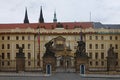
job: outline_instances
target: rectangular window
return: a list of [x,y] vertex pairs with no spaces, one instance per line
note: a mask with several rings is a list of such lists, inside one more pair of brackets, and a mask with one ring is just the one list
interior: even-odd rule
[[28,53],[28,59],[31,59],[31,55],[32,54]]
[[16,49],[18,49],[19,45],[17,43],[16,45]]
[[96,66],[98,66],[98,61],[96,61]]
[[98,53],[95,53],[95,59],[98,59]]
[[19,40],[19,38],[20,37],[16,36],[16,40]]
[[2,49],[4,49],[4,44],[2,44]]
[[115,45],[115,49],[118,49],[118,45],[116,43]]
[[112,40],[112,36],[110,36],[110,40]]
[[4,61],[2,61],[2,66],[4,66]]
[[101,49],[104,49],[104,44],[101,44]]
[[30,44],[28,44],[28,49],[30,49]]
[[10,66],[10,62],[8,60],[7,65]]
[[3,52],[2,54],[2,59],[4,59],[5,58],[5,54]]
[[101,59],[104,59],[104,53],[102,51],[101,55]]
[[2,36],[2,40],[4,40],[4,36]]
[[7,53],[7,59],[10,59],[10,53]]
[[24,36],[22,36],[22,40],[24,40]]
[[98,40],[98,36],[95,36],[96,40]]
[[89,53],[89,56],[92,60],[92,53]]
[[10,44],[7,44],[7,49],[10,49]]
[[10,36],[9,37],[8,35],[7,40],[10,40]]
[[101,65],[104,66],[104,61],[101,61]]
[[92,61],[90,61],[90,65],[92,66]]
[[119,37],[115,36],[115,40],[118,40],[118,38]]
[[118,53],[116,53],[116,59],[118,59]]
[[30,60],[29,62],[28,60],[28,66],[32,65],[31,64]]
[[23,50],[25,47],[25,45],[23,43],[22,46]]
[[92,36],[89,36],[89,39],[92,40]]
[[98,44],[95,44],[95,48],[98,49]]
[[89,44],[89,49],[92,49],[92,44]]
[[104,38],[105,37],[101,36],[101,40],[104,40]]

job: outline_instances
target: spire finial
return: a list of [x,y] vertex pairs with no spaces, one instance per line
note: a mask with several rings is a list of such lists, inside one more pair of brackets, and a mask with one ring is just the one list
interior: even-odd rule
[[53,22],[57,23],[55,22],[57,22],[56,11],[54,11],[54,15]]
[[29,23],[29,21],[27,12],[27,8],[26,6],[25,14],[24,23]]
[[42,10],[42,5],[40,11],[39,23],[44,23],[44,20]]

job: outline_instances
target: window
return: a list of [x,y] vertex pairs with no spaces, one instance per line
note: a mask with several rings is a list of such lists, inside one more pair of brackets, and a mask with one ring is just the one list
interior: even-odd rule
[[28,40],[30,40],[30,36],[28,36]]
[[101,61],[101,65],[104,66],[104,61]]
[[29,62],[28,60],[28,66],[32,65],[31,64],[30,60]]
[[98,36],[95,36],[96,40],[98,40]]
[[90,65],[92,66],[92,61],[90,61]]
[[10,62],[8,60],[7,65],[10,66]]
[[24,40],[24,36],[22,36],[22,40]]
[[112,47],[112,44],[110,44],[110,47]]
[[115,40],[118,40],[118,38],[119,37],[115,36]]
[[7,44],[7,49],[10,49],[10,44]]
[[115,49],[118,49],[118,45],[116,43],[115,45]]
[[25,45],[23,43],[22,46],[23,50],[25,47]]
[[3,52],[2,54],[2,59],[4,59],[5,58],[5,54]]
[[7,59],[10,59],[10,53],[7,53]]
[[101,49],[104,49],[104,44],[101,44]]
[[118,66],[118,61],[116,61],[116,66]]
[[2,40],[4,40],[4,36],[2,36]]
[[19,38],[20,37],[16,36],[16,40],[19,40]]
[[17,43],[16,45],[16,49],[18,49],[19,45]]
[[4,44],[2,44],[2,49],[4,49]]
[[92,36],[89,36],[89,39],[92,40]]
[[38,60],[37,65],[38,66],[40,66],[40,62]]
[[110,36],[110,40],[112,40],[112,36]]
[[37,59],[40,59],[40,54],[38,52],[37,57]]
[[92,44],[89,44],[89,49],[92,49]]
[[30,49],[30,44],[28,44],[28,49]]
[[98,65],[98,61],[96,61],[96,67]]
[[32,54],[28,53],[28,59],[31,59],[31,55]]
[[118,53],[116,53],[116,59],[118,59]]
[[10,37],[8,35],[7,40],[10,40]]
[[101,59],[104,59],[104,53],[102,51],[101,55]]
[[4,62],[2,60],[2,66],[4,66]]
[[89,53],[89,56],[92,60],[92,53]]
[[95,53],[95,59],[98,59],[98,53]]
[[95,48],[98,49],[98,44],[95,44]]
[[101,36],[101,40],[104,40],[104,38],[105,37]]

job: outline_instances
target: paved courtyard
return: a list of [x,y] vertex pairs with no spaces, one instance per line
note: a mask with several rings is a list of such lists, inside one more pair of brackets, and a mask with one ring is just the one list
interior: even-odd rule
[[[82,77],[78,74],[74,73],[56,73],[58,74],[54,74],[51,76],[20,76],[22,77],[18,76],[0,76],[0,80],[120,80],[120,78],[88,78]],[[35,75],[34,73],[33,75]]]

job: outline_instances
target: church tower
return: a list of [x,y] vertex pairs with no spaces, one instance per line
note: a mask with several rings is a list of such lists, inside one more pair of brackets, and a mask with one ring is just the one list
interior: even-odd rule
[[29,23],[28,14],[27,13],[27,9],[26,7],[25,14],[24,23]]
[[44,23],[44,20],[42,10],[42,5],[41,7],[39,20],[39,23]]
[[53,21],[55,24],[57,21],[56,12],[54,12],[54,16]]

